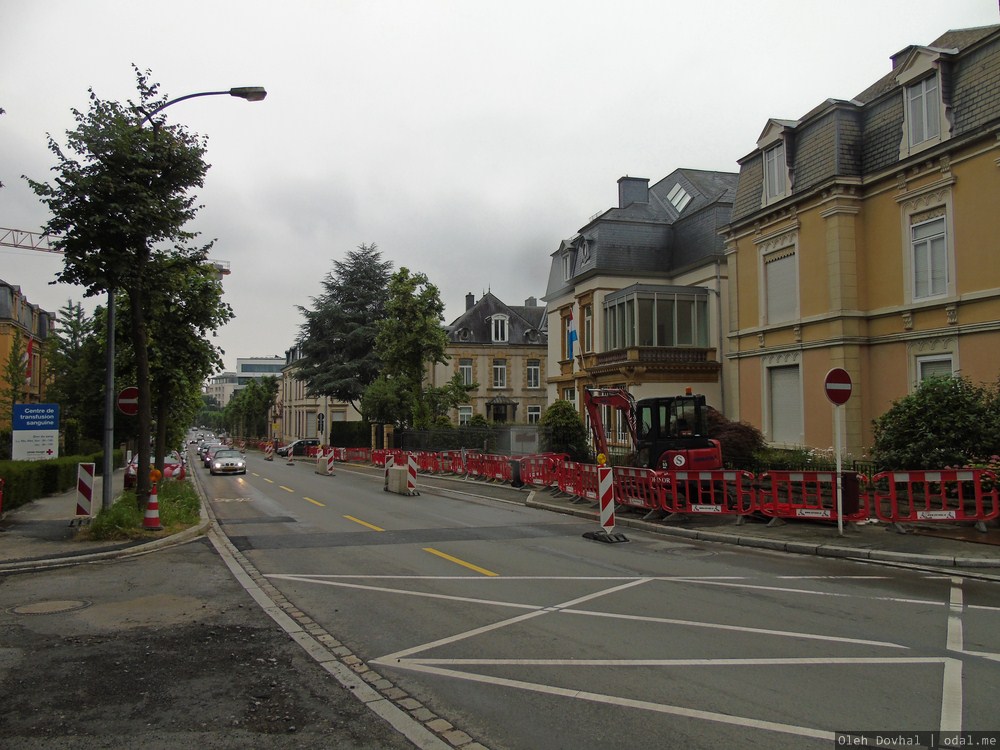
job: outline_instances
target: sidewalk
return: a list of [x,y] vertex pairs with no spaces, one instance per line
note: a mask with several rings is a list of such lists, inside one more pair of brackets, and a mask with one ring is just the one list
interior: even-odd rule
[[[643,521],[641,512],[617,512],[615,531],[627,535],[630,529],[700,540],[793,553],[940,567],[977,568],[1000,577],[1000,528],[991,525],[985,533],[952,524],[925,525],[903,534],[877,523],[846,524],[843,535],[839,535],[836,523],[794,520],[773,526],[752,519],[738,526],[734,517],[692,516],[676,521]],[[79,539],[76,518],[76,490],[37,500],[5,513],[0,523],[0,572],[70,564],[145,551],[186,540],[204,533],[210,524],[206,516],[199,525],[177,535],[148,542],[89,541]],[[418,488],[516,503],[593,520],[595,532],[600,529],[597,505],[559,496],[551,492],[456,477],[418,475]],[[379,479],[384,475],[381,468],[343,464],[343,469],[367,474]],[[94,488],[95,506],[100,504],[102,479],[97,477]],[[116,496],[120,491],[121,471],[114,475]]]
[[[208,526],[208,519],[204,515],[201,523],[179,534],[152,541],[105,541],[80,538],[81,519],[76,516],[78,492],[74,489],[65,493],[38,499],[4,513],[0,521],[0,572],[64,565],[114,557],[137,552],[139,548],[146,551],[187,540],[204,533]],[[99,476],[94,479],[93,495],[95,516],[100,507],[103,490],[103,478]],[[123,470],[117,470],[113,476],[113,496],[117,497],[123,490]],[[86,515],[82,520],[86,524]]]

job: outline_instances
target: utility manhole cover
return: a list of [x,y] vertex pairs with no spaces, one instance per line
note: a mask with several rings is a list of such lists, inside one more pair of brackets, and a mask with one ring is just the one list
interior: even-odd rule
[[68,612],[86,608],[91,606],[91,602],[79,600],[59,600],[55,601],[46,601],[16,606],[9,609],[8,612],[15,614],[28,615],[36,615],[55,614]]

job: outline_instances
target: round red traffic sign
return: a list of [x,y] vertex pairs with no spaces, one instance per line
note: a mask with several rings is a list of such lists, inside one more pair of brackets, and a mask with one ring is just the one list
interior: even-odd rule
[[824,382],[824,388],[828,399],[835,405],[842,405],[848,401],[851,395],[852,389],[852,381],[848,372],[841,368],[833,368],[826,375]]
[[118,394],[117,401],[117,406],[120,412],[129,416],[135,416],[138,412],[138,399],[139,393],[137,387],[126,387]]

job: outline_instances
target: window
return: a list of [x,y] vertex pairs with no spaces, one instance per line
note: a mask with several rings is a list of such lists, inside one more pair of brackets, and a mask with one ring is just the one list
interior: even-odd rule
[[472,406],[458,406],[459,422],[459,426],[466,426],[471,423],[473,408]]
[[471,358],[463,358],[459,360],[459,372],[463,385],[471,385],[473,382],[473,362]]
[[562,398],[567,401],[575,403],[576,399],[576,389],[572,387],[568,387],[563,389],[563,393]]
[[570,280],[572,277],[572,255],[568,252],[563,255],[562,261],[563,263],[563,274],[564,280]]
[[507,367],[505,359],[493,359],[493,388],[507,388]]
[[948,282],[947,263],[947,248],[945,226],[944,216],[911,225],[912,268],[913,272],[913,299],[920,299],[944,295],[947,291]]
[[794,248],[786,248],[763,257],[764,269],[763,282],[765,324],[775,324],[795,320],[798,316],[798,305],[797,260]]
[[951,355],[940,355],[936,356],[918,357],[916,361],[918,384],[932,377],[946,377],[954,375],[953,362]]
[[540,388],[540,375],[541,371],[540,360],[536,359],[529,359],[527,362],[527,388]]
[[529,405],[527,408],[527,420],[528,424],[539,424],[541,417],[541,406],[533,406]]
[[605,297],[604,306],[604,330],[605,352],[634,346],[657,347],[709,347],[709,311],[707,290],[694,287],[657,287],[645,285],[635,285]]
[[503,343],[508,341],[508,317],[505,315],[494,315],[492,318],[492,341],[495,343]]
[[940,137],[940,107],[937,80],[936,74],[907,87],[906,92],[907,105],[906,109],[909,132],[909,144],[914,146]]
[[587,353],[593,352],[593,305],[586,305],[583,311],[584,324],[583,337],[583,351]]
[[803,432],[800,369],[798,365],[771,367],[767,369],[768,420],[770,441],[776,443],[801,445]]
[[691,199],[691,195],[677,182],[668,195],[668,199],[670,202],[679,213],[682,212]]
[[787,172],[783,143],[779,144],[765,151],[764,155],[765,179],[765,192],[766,202],[770,202],[786,195]]

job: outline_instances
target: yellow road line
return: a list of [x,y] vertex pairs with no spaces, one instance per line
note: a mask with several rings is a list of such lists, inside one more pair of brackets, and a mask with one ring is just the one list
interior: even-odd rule
[[263,477],[265,482],[272,483],[273,485],[274,481],[271,479],[266,477]]
[[324,503],[318,501],[311,498],[307,496],[303,496],[304,499],[309,502],[320,507],[326,507]]
[[384,529],[374,525],[361,520],[353,516],[349,515],[344,515],[344,518],[366,527],[375,531],[381,532],[385,531]]
[[494,577],[500,575],[496,573],[467,562],[432,548],[424,548],[424,551],[432,554],[462,566],[486,576]]
[[283,485],[279,485],[280,488],[290,493],[294,493],[293,489]]

